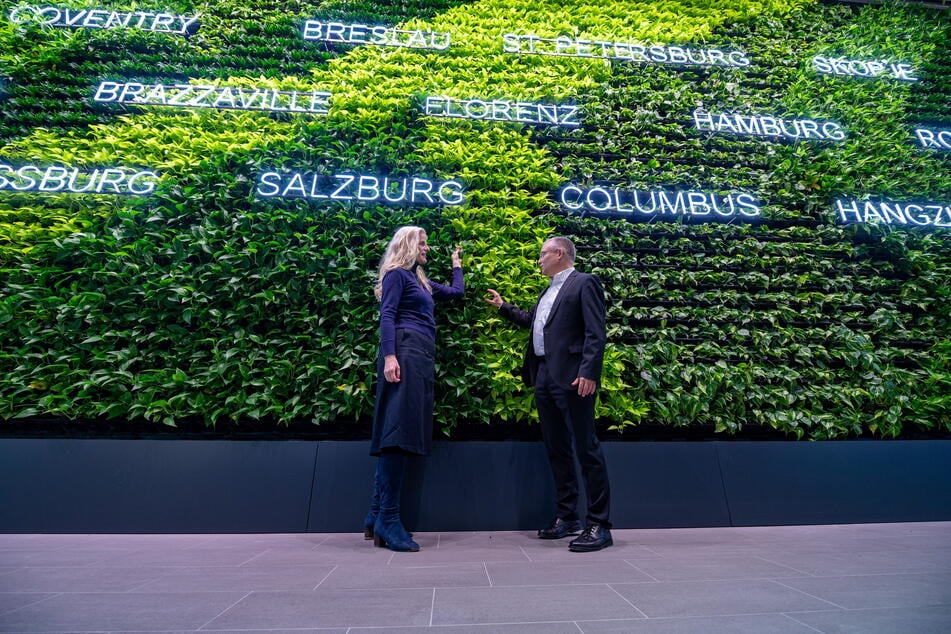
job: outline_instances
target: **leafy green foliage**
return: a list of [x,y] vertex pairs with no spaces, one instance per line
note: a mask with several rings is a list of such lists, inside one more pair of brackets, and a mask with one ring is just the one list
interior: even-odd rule
[[[587,105],[595,120],[579,138],[553,140],[546,145],[560,157],[565,177],[576,182],[611,182],[634,189],[662,186],[750,192],[766,203],[761,225],[620,225],[615,221],[564,217],[558,225],[586,246],[585,264],[600,274],[614,299],[610,311],[612,340],[625,343],[620,361],[638,399],[648,405],[644,420],[672,425],[703,425],[728,433],[751,427],[780,430],[799,438],[819,439],[868,434],[890,437],[914,430],[948,430],[951,417],[940,383],[949,332],[946,231],[889,230],[885,228],[835,226],[832,202],[836,197],[947,201],[951,191],[948,154],[916,149],[910,133],[917,124],[947,117],[948,91],[944,80],[928,69],[946,54],[950,23],[945,14],[892,5],[884,7],[815,6],[778,21],[771,17],[726,25],[716,41],[732,42],[755,59],[756,72],[616,67],[614,76]],[[691,132],[690,112],[697,106],[711,111],[835,120],[849,129],[849,139],[841,144],[777,143],[759,139]],[[903,61],[919,69],[923,85],[818,75],[811,66],[813,55]],[[943,98],[922,99],[935,85]]]
[[[534,263],[540,243],[554,232],[573,235],[581,248],[580,267],[602,276],[609,297],[609,342],[598,412],[616,430],[651,423],[735,433],[760,427],[810,439],[949,429],[949,252],[941,232],[836,226],[830,206],[835,196],[949,199],[949,153],[916,149],[909,139],[914,124],[949,127],[951,24],[944,13],[891,4],[861,8],[801,1],[527,2],[507,0],[421,2],[164,2],[163,11],[202,14],[202,28],[190,37],[134,31],[69,30],[0,23],[0,60],[7,78],[0,101],[0,159],[95,168],[118,163],[150,167],[163,176],[157,193],[147,198],[0,193],[0,417],[143,419],[172,426],[186,420],[338,423],[364,419],[372,412],[378,316],[371,290],[379,256],[394,228],[409,223],[426,226],[434,247],[430,276],[447,279],[451,245],[464,246],[467,300],[439,308],[436,420],[446,434],[463,421],[503,423],[534,419],[531,397],[515,376],[526,339],[481,301],[487,287],[526,307],[545,283]],[[634,224],[564,215],[550,194],[568,180],[636,188],[685,187],[754,193],[766,204],[759,225]],[[466,205],[441,209],[261,199],[253,191],[263,170],[426,175],[465,182]],[[95,105],[91,91],[104,79],[331,91],[328,116]],[[504,54],[500,35],[507,32],[741,49],[754,59],[750,69],[687,69],[617,61]],[[474,121],[426,119],[419,105],[427,95],[580,103],[585,125],[570,131]],[[842,144],[783,143],[695,132],[690,115],[696,109],[835,119],[851,131]],[[451,33],[453,46],[442,52],[305,42],[300,31],[305,19],[399,25]],[[921,70],[918,84],[818,76],[809,63],[818,54],[901,60]],[[141,3],[110,3],[115,10],[148,9]]]

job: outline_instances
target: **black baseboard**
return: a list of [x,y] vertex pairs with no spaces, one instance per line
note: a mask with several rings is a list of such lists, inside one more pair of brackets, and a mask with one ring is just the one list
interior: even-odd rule
[[[369,500],[375,458],[368,456],[368,441],[268,441],[36,438],[0,438],[0,532],[118,533],[356,532]],[[875,441],[860,440],[820,442],[604,442],[612,488],[612,519],[617,528],[697,527],[951,520],[951,440]],[[410,529],[419,531],[494,530],[532,530],[549,521],[553,506],[553,489],[543,448],[539,442],[501,441],[436,442],[432,456],[411,460],[404,492],[402,516]]]

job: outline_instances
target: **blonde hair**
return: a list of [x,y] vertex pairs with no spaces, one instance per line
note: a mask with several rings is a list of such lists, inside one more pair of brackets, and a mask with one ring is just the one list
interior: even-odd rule
[[[416,226],[403,226],[397,230],[388,244],[380,263],[377,281],[374,288],[374,294],[378,301],[382,298],[382,280],[388,272],[397,268],[412,269],[420,253],[419,244],[421,234],[425,232],[423,228]],[[422,286],[431,293],[432,289],[424,270],[421,266],[417,266],[415,272],[417,278]]]

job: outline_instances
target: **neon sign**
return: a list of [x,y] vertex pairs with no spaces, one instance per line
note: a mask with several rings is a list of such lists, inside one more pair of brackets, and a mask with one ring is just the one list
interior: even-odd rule
[[308,173],[283,174],[273,171],[260,173],[256,193],[261,197],[301,198],[347,202],[379,203],[383,204],[458,205],[464,202],[463,185],[453,180],[439,182],[417,177],[396,178],[368,175],[336,174],[332,175]]
[[312,114],[327,114],[331,95],[327,92],[313,91],[306,93],[260,88],[252,89],[184,84],[168,85],[155,84],[149,85],[134,82],[122,83],[102,81],[93,97],[96,102],[142,105],[174,106],[181,107],[296,112]]
[[647,46],[631,43],[581,39],[575,39],[564,36],[553,38],[544,38],[534,35],[521,35],[509,33],[503,35],[503,51],[507,53],[590,58],[615,59],[635,62],[695,66],[711,66],[744,67],[750,64],[749,58],[742,51],[723,51],[716,49],[691,49],[675,46],[657,45]]
[[325,23],[313,20],[309,20],[304,23],[303,36],[304,40],[317,40],[350,44],[368,44],[373,45],[443,50],[450,46],[450,34],[419,30],[403,30],[390,27],[355,24],[347,24],[336,22]]
[[133,28],[154,32],[163,32],[186,35],[197,31],[199,16],[180,16],[167,13],[155,13],[140,11],[122,12],[98,9],[74,9],[51,6],[19,6],[10,11],[10,21],[16,23],[37,22],[42,25],[65,28],[108,29]]
[[117,194],[148,195],[154,192],[159,176],[154,172],[146,170],[132,171],[124,167],[97,169],[90,171],[82,171],[78,168],[68,168],[60,166],[41,167],[34,165],[25,165],[17,167],[0,163],[0,191],[59,193],[80,194]]
[[571,127],[581,125],[577,118],[578,107],[573,105],[555,105],[497,100],[488,101],[477,99],[461,100],[443,96],[427,96],[424,103],[425,116],[455,118],[461,118],[516,122]]
[[838,123],[817,121],[809,119],[799,119],[789,120],[773,117],[707,113],[698,110],[693,113],[695,124],[698,130],[719,133],[730,133],[781,138],[793,140],[806,140],[810,139],[836,141],[840,141],[846,138],[846,133]]
[[755,197],[746,193],[731,193],[726,195],[697,191],[637,191],[603,187],[582,188],[576,185],[568,185],[561,189],[558,196],[560,204],[569,211],[635,220],[669,216],[712,221],[726,221],[738,218],[752,220],[760,217],[760,205]]
[[870,77],[889,76],[895,79],[905,81],[918,81],[911,64],[873,60],[869,61],[857,60],[850,60],[842,58],[829,58],[821,56],[817,56],[812,59],[816,70],[821,74],[827,74],[857,77]]
[[941,130],[925,129],[915,129],[915,135],[921,147],[926,148],[931,148],[943,150],[951,150],[951,130]]
[[869,223],[904,226],[929,226],[945,228],[951,227],[951,205],[940,203],[927,202],[923,203],[909,203],[878,201],[859,201],[847,199],[836,200],[836,208],[840,222],[848,224],[861,223]]

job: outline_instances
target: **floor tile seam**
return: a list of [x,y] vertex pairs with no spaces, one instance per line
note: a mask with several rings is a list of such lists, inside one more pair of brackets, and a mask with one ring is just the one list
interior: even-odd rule
[[[336,534],[329,533],[325,533],[320,541],[315,544],[310,544],[310,548],[307,550],[314,550],[326,543]],[[318,533],[306,533],[309,535],[315,535]],[[359,533],[355,534],[359,536]]]
[[[758,550],[767,549],[775,552],[795,555],[800,553],[809,554],[841,553],[864,554],[894,553],[901,554],[911,551],[926,550],[930,548],[944,549],[933,544],[903,545],[896,545],[892,543],[880,542],[859,545],[851,541],[842,542],[826,541],[819,543],[815,541],[791,542],[771,541],[753,544],[744,544],[741,548],[748,550]],[[896,536],[891,536],[891,541],[899,538]],[[946,539],[950,536],[941,536],[941,539]]]
[[[213,572],[225,572],[229,571],[240,572],[265,572],[272,568],[276,571],[317,568],[325,568],[335,564],[325,563],[303,564],[288,564],[276,563],[263,565],[249,566],[242,564],[224,564],[190,565],[185,566],[173,565],[156,566],[153,570],[165,573],[186,572],[194,572],[198,570],[207,570]],[[138,571],[144,569],[140,566],[129,566],[129,569]],[[115,567],[106,567],[101,570],[115,571]]]
[[[782,612],[745,612],[741,613],[717,614],[702,614],[646,616],[642,618],[635,618],[627,617],[598,619],[594,618],[586,619],[578,619],[576,623],[603,623],[622,622],[632,620],[640,622],[646,621],[653,622],[698,621],[713,618],[728,618],[749,616],[753,617],[762,616],[783,616],[799,623],[797,619],[791,618],[790,613]],[[838,614],[843,612],[838,610],[818,610],[797,612],[793,614],[820,614],[829,613]],[[810,629],[816,630],[807,624],[800,623]]]
[[[123,569],[137,571],[143,570],[144,566],[140,565],[127,564],[123,566],[116,565],[92,566],[51,565],[33,566],[24,566],[19,568],[20,571],[29,570],[42,570],[46,569],[61,570],[73,570],[96,571],[108,572],[112,573]],[[206,565],[191,565],[187,566],[171,565],[164,564],[145,568],[162,573],[179,570],[186,570],[216,568],[228,568],[239,569],[237,565],[212,564]]]
[[[817,553],[786,553],[791,557],[821,560],[830,564],[841,561],[854,561],[872,564],[889,565],[893,562],[901,562],[913,558],[924,563],[935,557],[935,553],[921,553],[914,555],[907,553],[893,553],[893,556],[881,556],[882,552],[872,553],[859,553],[838,551],[834,553],[829,552]],[[770,560],[779,565],[787,565],[781,563]],[[768,560],[769,557],[762,557]]]
[[[904,576],[927,577],[934,577],[951,580],[951,573],[945,572],[943,575],[940,570],[932,571],[905,571],[883,572],[846,573],[838,574],[813,574],[801,578],[810,579],[840,579],[844,578],[853,579],[869,577],[893,577]],[[799,578],[797,577],[776,577],[780,579]]]
[[[314,628],[306,627],[274,628],[269,627],[236,629],[232,628],[220,629],[207,629],[185,630],[178,629],[166,630],[143,630],[125,629],[121,630],[121,634],[181,634],[184,632],[203,632],[211,634],[218,632],[276,632],[299,631],[305,632],[324,631],[333,631],[345,628],[349,631],[350,626],[343,626],[339,627],[320,627]],[[116,630],[106,630],[104,634],[119,634]],[[78,634],[100,634],[95,631],[84,631]],[[60,633],[31,632],[27,634],[58,634]],[[65,634],[77,634],[74,630]],[[3,633],[6,634],[20,634],[18,633]]]
[[927,601],[919,603],[887,604],[879,604],[874,606],[844,607],[843,610],[847,612],[854,612],[874,610],[891,610],[914,609],[947,607],[951,608],[951,600],[943,602],[931,602]]
[[657,583],[688,583],[692,582],[699,583],[722,582],[733,581],[770,581],[780,579],[813,579],[814,577],[802,575],[801,576],[790,574],[789,576],[781,577],[773,575],[751,576],[712,576],[708,577],[700,576],[677,579],[659,579]]
[[[17,631],[6,631],[2,634],[77,634],[76,630],[21,630]],[[116,634],[116,632],[111,630],[83,630],[81,634]],[[136,631],[123,630],[121,634],[135,634]],[[162,632],[150,631],[147,634],[162,634]],[[141,634],[146,634],[144,630]]]
[[807,577],[816,576],[813,574],[803,570],[799,570],[790,566],[784,566],[786,565],[772,560],[766,557],[758,556],[762,560],[773,565],[782,566],[786,567],[792,570],[795,570],[801,573],[803,576]]
[[[347,586],[335,587],[325,586],[320,588],[288,589],[273,589],[269,588],[255,589],[240,588],[229,590],[174,592],[164,591],[138,594],[165,595],[186,595],[190,597],[198,595],[215,595],[245,593],[242,600],[251,595],[271,595],[275,594],[292,595],[307,595],[354,592],[370,592],[377,593],[428,590],[451,590],[478,589],[489,588],[485,585],[475,586],[435,586],[431,584],[412,586],[369,586],[351,587]],[[56,594],[75,596],[80,595],[99,595],[104,594],[122,596],[128,596],[128,593],[116,592],[60,592]]]
[[797,588],[787,585],[776,580],[771,580],[775,584],[802,594],[806,596],[823,602],[840,609],[846,610],[847,608],[832,601],[827,600]]
[[905,610],[911,610],[915,611],[927,608],[947,608],[951,609],[951,603],[943,604],[915,605],[889,606],[874,606],[850,608],[845,608],[841,610],[791,610],[783,612],[785,614],[823,614],[832,613],[832,614],[886,611]]
[[[625,541],[623,537],[619,537],[615,542],[622,542],[625,547],[631,547],[642,548],[653,555],[660,557],[664,556],[652,548],[651,549],[651,544],[644,544],[636,542]],[[653,546],[675,546],[678,544],[653,544]],[[611,534],[617,537],[617,533],[616,531]],[[615,545],[621,545],[616,543]]]
[[436,594],[437,588],[434,587],[432,591],[432,596],[431,600],[430,611],[429,626],[432,627],[435,615]]
[[[594,618],[588,619],[579,619],[578,623],[598,623],[621,622],[629,620],[658,622],[665,621],[693,621],[704,620],[710,618],[730,618],[740,616],[786,616],[787,613],[780,611],[774,612],[749,612],[718,614],[695,614],[673,615],[646,616],[643,618],[637,618],[633,619],[629,617],[607,618],[598,619]],[[817,610],[811,612],[803,611],[800,613],[833,613],[837,614],[843,612],[838,610]]]
[[[649,586],[695,584],[708,584],[712,582],[775,582],[791,590],[808,595],[808,593],[796,588],[777,582],[775,577],[730,577],[721,578],[674,580],[660,580],[640,581],[636,580],[588,581],[581,581],[565,583],[502,583],[488,579],[485,584],[438,585],[426,584],[422,585],[378,586],[348,586],[338,587],[330,585],[319,588],[320,584],[311,591],[375,591],[392,589],[397,590],[416,590],[433,588],[438,590],[487,589],[537,588],[541,589],[583,587],[611,585],[626,586]],[[298,590],[276,590],[266,589],[253,592],[305,592]],[[201,592],[216,593],[229,592],[229,590],[210,590]],[[121,592],[95,592],[95,594],[122,594]],[[68,594],[84,594],[82,591]]]
[[623,560],[625,564],[626,564],[638,572],[648,577],[651,581],[659,583],[661,581],[649,573],[643,570],[629,560]]
[[[726,583],[727,582],[777,582],[778,579],[812,579],[812,577],[725,577],[686,579],[659,580],[655,582],[639,581],[618,581],[604,582],[620,585],[658,585],[707,584],[714,582]],[[791,589],[799,591],[796,587]]]
[[841,614],[851,612],[863,612],[879,610],[910,609],[914,609],[918,606],[905,606],[902,608],[889,607],[885,608],[879,607],[857,608],[827,609],[813,609],[791,610],[785,610],[780,613],[787,616],[797,615],[820,614]]
[[820,630],[800,620],[795,618],[787,613],[783,613],[782,616],[787,619],[797,624],[807,628],[813,631],[822,634],[826,634]]
[[[418,585],[396,586],[391,585],[381,586],[337,587],[329,586],[322,588],[313,590],[308,592],[325,593],[333,591],[358,592],[412,591],[427,590],[463,590],[486,589],[491,587],[487,585],[469,585],[447,586],[438,586],[430,584]],[[265,592],[283,592],[281,591],[262,591]]]
[[634,609],[639,614],[645,618],[648,618],[647,614],[639,608],[630,600],[622,595],[611,583],[606,583],[607,587],[619,597]]
[[271,552],[272,552],[272,549],[264,549],[248,559],[236,565],[239,566],[245,566]]
[[[515,588],[530,589],[535,588],[540,589],[563,588],[591,587],[594,586],[606,586],[611,584],[628,585],[653,585],[648,582],[603,581],[581,581],[572,583],[552,583],[508,584],[496,584],[490,587],[493,589],[511,589]],[[437,588],[441,590],[454,590],[463,588],[466,586],[444,586]],[[469,586],[473,588],[486,587],[488,586]]]
[[556,559],[535,560],[528,562],[494,561],[484,562],[491,567],[508,566],[513,566],[517,565],[529,569],[547,566],[556,566],[567,569],[577,569],[599,567],[615,564],[622,566],[637,566],[641,561],[621,558],[616,559],[612,558],[597,557],[587,558],[579,553],[573,553],[566,558]]
[[675,560],[666,559],[662,560],[628,560],[634,565],[647,567],[649,566],[664,567],[672,569],[685,568],[724,568],[728,567],[737,568],[750,568],[754,566],[762,567],[766,564],[780,572],[789,572],[799,576],[813,576],[809,573],[789,566],[759,558],[755,558],[739,560],[723,560],[711,561],[707,558],[686,558]]
[[[629,585],[708,583],[712,581],[725,582],[756,581],[773,581],[783,586],[808,595],[804,590],[790,586],[782,582],[796,579],[819,580],[844,579],[857,579],[881,577],[907,577],[930,578],[940,581],[943,576],[932,573],[887,573],[852,575],[836,575],[801,577],[726,577],[703,579],[675,579],[659,580],[652,577],[652,581],[628,580],[600,581],[581,581],[574,583],[497,583],[487,574],[488,587],[508,588],[519,587],[564,587],[597,585],[607,583]],[[48,594],[52,593],[65,594],[181,594],[181,591],[158,590],[142,589],[167,577],[163,576],[156,579],[148,580],[137,586],[124,590],[50,590],[0,591],[0,594]],[[189,593],[211,593],[234,592],[229,589],[193,590]],[[487,587],[481,584],[466,585],[436,586],[442,589],[457,589],[463,587]],[[372,586],[360,587],[328,588],[335,589],[370,590],[379,588]],[[334,567],[312,590],[317,590],[337,567]],[[401,589],[413,589],[433,587],[430,583],[423,586],[401,586]],[[296,591],[293,589],[284,590],[278,589],[265,589],[262,591]]]
[[523,545],[519,544],[518,547],[521,553],[525,560],[529,562],[533,562],[534,561]]
[[451,563],[412,566],[414,565],[400,566],[397,569],[416,571],[448,569],[460,566],[467,566],[473,569],[483,569],[486,562],[476,562],[457,564],[451,561]]
[[[456,550],[492,550],[502,548],[516,548],[523,547],[526,543],[530,544],[537,541],[533,538],[508,541],[499,540],[486,542],[455,542],[443,540],[437,545],[429,542],[429,540],[423,537],[418,537],[414,534],[413,539],[421,544],[424,548],[428,548],[434,550],[445,550],[449,551]],[[545,548],[541,544],[535,544],[539,548]]]
[[338,569],[339,565],[334,565],[332,569],[331,569],[312,590],[317,591],[324,582]]
[[[621,622],[629,620],[658,622],[665,621],[694,621],[712,618],[726,618],[752,616],[784,616],[788,617],[789,613],[781,611],[771,611],[769,612],[747,612],[704,614],[667,615],[635,617],[609,618],[598,619],[594,618],[586,619],[578,619],[577,622],[582,623],[600,623]],[[831,613],[838,614],[845,611],[839,610],[815,610],[811,611],[792,612],[792,614]]]
[[[66,569],[87,569],[109,571],[113,571],[124,569],[141,569],[151,567],[153,564],[147,562],[142,564],[130,563],[119,564],[89,567],[59,566],[58,567]],[[235,565],[229,564],[222,567],[231,567],[238,568],[239,566]],[[207,567],[205,566],[193,566],[196,568]],[[165,566],[157,566],[161,568]]]
[[[572,624],[576,622],[575,620],[563,619],[565,620],[541,620],[507,621],[489,621],[467,622],[433,623],[431,627],[481,627],[490,626],[549,625]],[[368,626],[375,628],[391,628],[394,626]],[[618,621],[629,620],[644,620],[642,619],[632,619],[614,619]]]
[[[340,591],[367,592],[418,590],[425,590],[452,591],[489,589],[498,590],[571,588],[594,587],[610,585],[645,586],[654,586],[653,582],[599,581],[552,584],[541,584],[537,583],[525,584],[496,584],[439,585],[427,584],[423,585],[377,586],[333,586],[329,585],[311,590],[279,590],[266,589],[249,591],[256,593],[268,593],[281,592],[292,593],[296,592],[304,593]],[[211,591],[216,594],[229,591]],[[63,593],[67,594],[81,594],[79,593]]]
[[806,577],[815,576],[803,570],[800,570],[792,566],[787,565],[770,559],[761,555],[755,555],[753,559],[758,559],[767,563],[771,565],[778,566],[790,570],[794,571]]
[[841,614],[848,610],[800,610],[802,611],[777,609],[772,611],[731,612],[676,615],[665,615],[650,617],[646,618],[651,621],[655,621],[677,619],[686,619],[691,618],[695,619],[712,618],[751,617],[760,616],[783,616],[787,614],[808,613],[828,613]]
[[218,614],[195,629],[199,632],[203,628],[209,625],[235,607],[243,601],[254,594],[253,590],[252,592],[247,592],[247,593],[220,612]]
[[[431,567],[454,565],[481,565],[484,563],[496,564],[531,563],[520,559],[521,560],[469,560],[453,561],[442,563],[434,563]],[[417,568],[421,566],[403,566],[394,563],[389,565],[395,568]]]
[[40,594],[47,595],[37,600],[10,610],[0,612],[0,616],[4,616],[12,614],[24,609],[38,605],[66,594],[61,592],[47,593],[41,593],[37,592],[35,593],[23,593],[26,594]]
[[687,554],[679,557],[644,558],[632,557],[627,557],[622,560],[629,561],[637,565],[656,565],[665,564],[671,567],[678,566],[712,567],[733,566],[744,566],[768,564],[774,568],[780,568],[805,575],[810,573],[779,562],[773,561],[760,555],[740,556],[733,557],[727,556],[713,558],[700,554]]
[[575,559],[579,555],[572,555],[573,561],[555,560],[550,560],[526,562],[512,562],[490,561],[485,562],[489,567],[494,568],[504,567],[531,570],[547,567],[555,567],[566,570],[579,570],[611,567],[616,569],[637,568],[639,564],[635,561],[624,559],[611,559],[597,558],[587,559],[583,557]]
[[[775,611],[751,612],[728,612],[722,613],[700,614],[670,615],[646,616],[644,620],[655,622],[664,621],[678,621],[701,620],[715,618],[754,617],[779,616],[787,616],[787,612],[779,610]],[[811,612],[803,611],[800,613],[833,613],[838,614],[844,612],[839,610],[817,610]],[[586,619],[581,622],[595,621],[624,620],[626,619],[602,619],[598,620]]]
[[159,582],[163,579],[167,578],[167,575],[163,575],[158,578],[139,583],[138,585],[134,585],[126,589],[125,594],[131,594],[144,593],[149,591],[145,588],[149,587],[148,586]]
[[[53,594],[74,596],[79,595],[115,595],[119,596],[138,595],[207,595],[226,594],[238,592],[263,593],[299,593],[303,594],[324,593],[335,591],[374,592],[392,590],[427,590],[454,591],[468,589],[532,589],[573,588],[612,585],[635,586],[675,585],[683,582],[623,581],[581,581],[573,583],[553,583],[549,584],[533,583],[526,584],[514,583],[494,583],[489,580],[476,584],[442,585],[426,584],[422,585],[352,586],[335,586],[331,584],[324,585],[325,579],[312,588],[262,588],[250,589],[246,588],[180,591],[160,590],[137,590],[67,591],[59,590],[46,592],[42,591],[4,592],[0,591],[0,595],[7,594]],[[730,579],[709,581],[733,581]]]
[[656,621],[661,619],[648,617],[627,617],[605,618],[593,618],[577,619],[573,622],[577,624],[586,623],[607,623],[631,621],[636,621],[640,622],[648,620]]
[[488,566],[486,562],[483,562],[483,568],[490,587],[494,587],[493,581],[492,580],[490,572],[489,574]]
[[[134,594],[145,594],[177,597],[182,596],[192,597],[197,594],[214,595],[230,594],[233,595],[239,592],[278,592],[276,591],[266,590],[262,591],[241,589],[235,590],[219,590],[190,590],[168,591],[139,592],[131,593],[123,590],[79,591],[72,592],[58,591],[48,593],[48,594],[68,596],[74,597],[86,595],[91,597],[97,595],[108,595],[117,597],[128,597]],[[30,592],[27,594],[44,594],[41,592]]]
[[[204,566],[200,566],[193,568],[154,569],[128,568],[129,574],[152,575],[152,581],[183,576],[192,577],[200,573],[202,577],[215,577],[231,575],[238,575],[249,578],[280,575],[282,577],[312,575],[334,568],[336,564],[319,564],[321,565],[290,568],[277,567],[273,569],[263,568],[250,569],[246,568],[220,567],[209,568]],[[115,577],[115,570],[108,568],[104,568],[94,574],[84,578],[94,578],[102,576]],[[41,578],[48,578],[49,575],[42,575]],[[57,570],[69,570],[66,568],[60,568]]]

